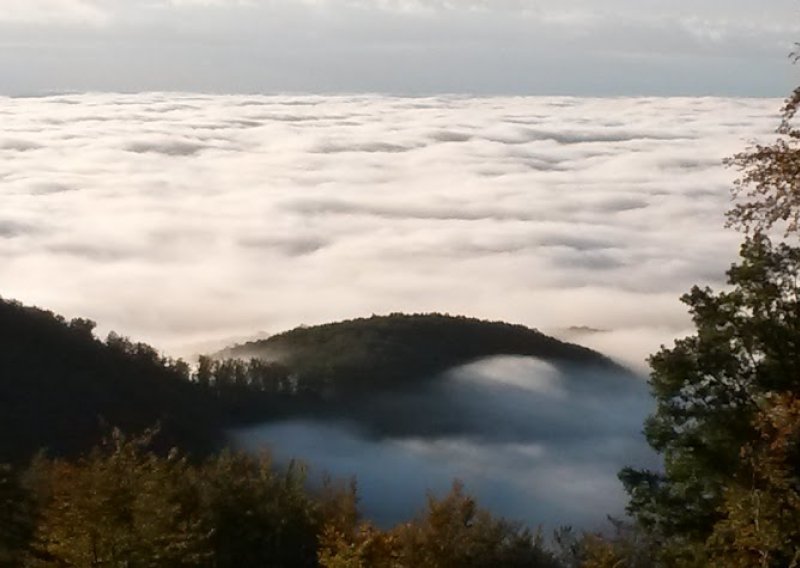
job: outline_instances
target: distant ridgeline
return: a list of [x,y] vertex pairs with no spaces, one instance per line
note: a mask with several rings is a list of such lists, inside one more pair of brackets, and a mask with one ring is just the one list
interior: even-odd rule
[[93,335],[94,322],[82,319],[67,320],[50,312],[0,299],[0,462],[24,460],[43,447],[54,455],[74,455],[94,446],[110,425],[136,433],[159,422],[162,448],[178,446],[198,456],[219,449],[229,428],[282,419],[313,416],[351,419],[377,434],[409,433],[412,429],[457,429],[459,424],[435,425],[403,412],[372,405],[375,396],[392,392],[400,400],[411,393],[419,399],[445,370],[493,355],[522,355],[538,357],[564,370],[576,366],[625,376],[629,372],[594,351],[557,340],[522,326],[442,315],[390,315],[297,329],[256,342],[236,346],[209,357],[201,357],[196,370],[182,361],[161,357],[153,347],[112,334],[103,342]]

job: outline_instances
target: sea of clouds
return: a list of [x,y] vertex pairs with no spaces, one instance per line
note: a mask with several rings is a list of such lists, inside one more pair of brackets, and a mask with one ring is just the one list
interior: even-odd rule
[[[101,334],[112,329],[177,355],[189,355],[261,333],[377,313],[438,311],[520,323],[596,348],[644,373],[646,355],[692,328],[679,296],[695,283],[722,286],[726,267],[735,259],[740,236],[722,227],[734,175],[720,161],[755,140],[768,138],[777,123],[778,100],[699,98],[514,98],[346,96],[213,96],[178,94],[78,94],[36,98],[0,98],[0,296],[99,321]],[[500,358],[450,372],[429,411],[455,413],[465,424],[464,435],[373,437],[353,423],[292,421],[235,433],[240,444],[253,449],[272,442],[280,460],[301,456],[341,477],[357,473],[367,513],[384,523],[406,517],[421,505],[425,490],[444,491],[456,476],[496,511],[529,521],[597,526],[608,513],[621,514],[625,500],[615,474],[623,465],[657,466],[639,432],[651,405],[643,381],[624,386],[560,375],[529,360]]]
[[760,99],[679,98],[511,98],[347,96],[212,96],[181,94],[79,94],[34,98],[0,98],[0,295],[99,321],[101,333],[113,329],[182,356],[219,346],[233,338],[375,313],[439,311],[521,323],[587,344],[641,369],[645,355],[691,328],[678,296],[695,283],[721,284],[723,271],[735,257],[739,236],[722,228],[734,172],[723,169],[721,160],[774,130],[779,101]]

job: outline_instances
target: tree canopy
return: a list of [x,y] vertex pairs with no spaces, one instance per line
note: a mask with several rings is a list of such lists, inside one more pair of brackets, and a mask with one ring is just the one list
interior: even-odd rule
[[0,498],[16,507],[0,509],[0,566],[46,567],[67,566],[124,566],[222,568],[301,567],[350,568],[414,568],[421,566],[440,568],[506,566],[557,568],[556,560],[536,533],[482,510],[458,483],[444,498],[429,497],[427,507],[415,520],[384,530],[360,520],[354,485],[325,481],[321,487],[309,488],[304,465],[295,462],[280,468],[265,454],[258,456],[224,452],[195,464],[177,449],[164,457],[148,450],[149,435],[129,440],[116,431],[104,446],[75,461],[38,459],[26,470],[4,471],[0,480]]

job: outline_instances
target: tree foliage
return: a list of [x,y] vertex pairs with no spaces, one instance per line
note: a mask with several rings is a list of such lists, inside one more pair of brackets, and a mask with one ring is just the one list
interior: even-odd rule
[[51,567],[67,566],[86,567],[117,566],[143,567],[254,568],[264,567],[391,568],[509,567],[554,568],[558,565],[537,533],[483,511],[458,483],[443,499],[429,498],[427,510],[414,520],[384,531],[360,520],[354,484],[336,483],[327,478],[318,488],[310,488],[303,465],[296,463],[278,468],[266,454],[256,457],[226,451],[195,464],[177,450],[161,456],[146,449],[153,435],[128,440],[116,431],[105,446],[76,461],[38,458],[26,473],[4,476],[0,485],[3,500],[0,566]]
[[198,506],[199,495],[195,472],[184,458],[174,453],[164,459],[142,451],[139,441],[127,441],[115,433],[113,449],[107,453],[97,450],[90,456],[74,463],[59,460],[40,464],[45,490],[44,501],[27,562],[28,566],[197,566],[210,557],[210,539],[213,527],[206,523]]
[[645,433],[650,444],[664,456],[664,474],[624,469],[621,476],[631,496],[629,508],[643,526],[661,538],[665,548],[675,553],[678,565],[704,564],[705,541],[730,512],[724,507],[726,490],[742,469],[741,451],[760,437],[756,419],[765,400],[774,395],[800,392],[800,250],[784,244],[773,245],[766,236],[757,234],[743,243],[740,262],[728,271],[730,290],[718,292],[696,287],[682,299],[690,308],[697,331],[695,335],[677,341],[673,348],[665,348],[651,358],[652,373],[650,384],[657,403],[656,413],[645,424]]
[[81,566],[205,567],[226,568],[316,566],[319,535],[323,526],[342,516],[339,509],[353,509],[355,496],[350,492],[331,487],[317,495],[306,488],[305,467],[296,463],[280,469],[265,455],[254,457],[227,451],[196,464],[176,450],[162,456],[147,450],[151,435],[129,440],[116,431],[107,445],[76,461],[39,459],[27,474],[36,478],[10,501],[16,506],[35,502],[35,511],[26,515],[32,526],[25,534],[13,535],[15,565],[32,567]]
[[0,567],[11,567],[19,565],[35,530],[36,521],[35,517],[36,505],[21,473],[8,465],[0,465]]
[[786,101],[782,109],[782,119],[778,131],[779,137],[770,144],[757,144],[725,161],[728,165],[737,169],[741,174],[734,185],[734,195],[738,201],[728,213],[729,224],[747,232],[765,232],[775,227],[782,227],[786,235],[800,231],[800,131],[794,123],[800,104],[800,87],[798,87]]
[[714,566],[735,568],[767,567],[784,567],[795,568],[800,565],[800,396],[797,392],[767,396],[755,420],[758,438],[744,447],[741,452],[742,464],[733,481],[726,488],[721,509],[724,518],[716,524],[708,544]]
[[426,510],[412,522],[402,524],[387,532],[380,531],[367,523],[341,530],[328,530],[324,535],[319,564],[326,568],[413,568],[423,566],[431,568],[478,568],[498,566],[508,567],[557,568],[559,564],[552,553],[546,550],[540,535],[518,524],[493,517],[488,511],[481,509],[473,498],[465,493],[462,484],[455,482],[449,494],[440,499],[429,495]]
[[[645,424],[646,439],[664,458],[664,472],[624,470],[619,474],[630,496],[629,511],[654,543],[654,561],[658,566],[795,567],[800,561],[800,541],[797,493],[800,483],[800,427],[797,401],[800,394],[800,248],[794,245],[800,226],[800,132],[792,124],[800,104],[800,88],[785,104],[778,140],[770,145],[756,145],[728,161],[742,171],[734,191],[737,201],[728,215],[730,224],[746,232],[738,263],[728,271],[728,289],[717,292],[697,286],[684,296],[697,332],[652,356],[650,385],[658,407]],[[784,242],[773,243],[767,233],[780,226],[784,231]]]

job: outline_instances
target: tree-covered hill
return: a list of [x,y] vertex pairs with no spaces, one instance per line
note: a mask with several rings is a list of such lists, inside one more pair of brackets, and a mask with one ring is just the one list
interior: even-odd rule
[[165,446],[176,445],[195,451],[210,449],[214,444],[218,427],[215,412],[207,393],[189,380],[189,367],[184,363],[164,359],[152,348],[144,344],[136,344],[112,334],[106,342],[99,341],[92,333],[94,323],[80,318],[68,321],[47,311],[0,299],[0,462],[25,459],[40,448],[57,455],[70,455],[84,451],[97,443],[108,423],[134,433],[159,423],[161,427],[160,441]]
[[585,347],[561,341],[524,326],[441,314],[393,314],[386,316],[375,316],[310,327],[302,327],[261,340],[231,347],[217,354],[216,358],[258,358],[277,362],[289,369],[298,391],[324,392],[332,390],[338,393],[380,389],[398,389],[415,386],[454,367],[492,356],[513,355],[538,357],[562,368],[573,366],[592,367],[600,370],[628,372],[606,357]]
[[25,460],[41,448],[56,456],[71,456],[87,451],[113,426],[132,433],[160,424],[158,442],[164,450],[176,445],[194,455],[205,455],[223,445],[228,429],[284,419],[313,416],[348,420],[377,435],[433,435],[447,432],[478,435],[485,425],[467,420],[434,379],[453,367],[495,355],[526,355],[538,357],[564,369],[573,366],[624,375],[624,370],[605,357],[584,347],[565,343],[523,326],[442,315],[389,315],[297,329],[260,341],[237,346],[212,357],[201,357],[197,368],[162,356],[153,348],[111,333],[104,342],[93,334],[94,323],[80,318],[69,321],[51,312],[0,299],[0,462]]

